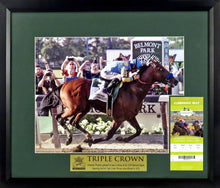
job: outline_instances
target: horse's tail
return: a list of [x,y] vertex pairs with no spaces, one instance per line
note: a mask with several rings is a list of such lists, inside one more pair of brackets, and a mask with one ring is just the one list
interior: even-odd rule
[[46,111],[52,108],[54,108],[59,105],[63,103],[62,102],[60,98],[60,91],[63,85],[60,86],[56,88],[52,91],[50,92],[42,99],[40,108],[42,112],[43,111]]

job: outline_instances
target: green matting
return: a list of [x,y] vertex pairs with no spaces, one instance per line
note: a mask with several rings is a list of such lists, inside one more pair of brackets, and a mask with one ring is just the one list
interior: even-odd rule
[[[14,12],[11,16],[11,38],[12,36],[11,57],[12,62],[11,71],[11,137],[11,173],[12,177],[21,178],[26,177],[30,178],[34,177],[73,178],[107,178],[208,178],[208,172],[208,106],[208,34],[209,26],[208,19],[209,15],[207,11],[202,11],[188,12],[106,12],[48,13],[26,13]],[[35,115],[34,76],[34,52],[35,48],[34,41],[34,37],[76,37],[78,36],[179,36],[184,36],[185,44],[185,96],[200,96],[204,97],[204,124],[206,124],[204,132],[204,170],[200,172],[189,171],[175,172],[170,171],[170,154],[147,154],[147,160],[148,172],[70,172],[69,168],[70,164],[70,154],[35,154],[34,129]]]

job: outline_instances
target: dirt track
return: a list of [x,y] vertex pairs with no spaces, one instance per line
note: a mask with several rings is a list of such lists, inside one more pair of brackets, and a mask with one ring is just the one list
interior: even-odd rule
[[[83,142],[84,138],[84,136],[80,135],[74,135],[73,137],[73,141],[70,145],[66,146],[65,143],[65,135],[61,135],[60,138],[61,144],[61,148],[55,148],[51,138],[50,138],[46,140],[42,141],[41,147],[38,145],[36,145],[36,152],[39,153],[73,153],[77,152],[90,153],[122,153],[126,152],[131,153],[167,153],[169,149],[163,149],[163,135],[148,135],[144,134],[135,138],[128,143],[122,142],[120,142],[114,139],[120,135],[114,135],[114,137],[108,141],[103,142],[95,144],[94,144],[90,147],[85,143]],[[93,138],[97,138],[102,136],[101,135],[93,135]],[[76,148],[79,146],[80,144],[80,148]]]

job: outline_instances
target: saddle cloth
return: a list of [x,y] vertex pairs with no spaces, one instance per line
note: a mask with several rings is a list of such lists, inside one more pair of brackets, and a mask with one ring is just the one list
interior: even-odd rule
[[[108,95],[107,94],[103,92],[103,89],[107,86],[110,81],[104,80],[99,78],[95,78],[93,79],[92,80],[92,84],[91,84],[89,100],[99,100],[103,102],[107,103],[108,99]],[[119,89],[120,86],[118,86],[114,89],[113,96],[113,102],[115,101],[118,95]]]

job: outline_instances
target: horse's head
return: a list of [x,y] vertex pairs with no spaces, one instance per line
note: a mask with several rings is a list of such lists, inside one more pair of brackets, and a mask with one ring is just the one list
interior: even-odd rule
[[155,82],[160,82],[166,84],[167,84],[171,87],[173,87],[177,85],[178,83],[178,81],[174,78],[172,73],[171,73],[165,68],[155,59],[153,59],[151,63],[149,65],[147,69],[149,71],[141,71],[142,73],[141,75],[142,79],[140,80],[148,82],[147,79],[152,78],[152,81]]
[[154,71],[153,70],[154,79],[155,81],[165,83],[163,84],[167,84],[171,87],[173,87],[177,85],[178,83],[178,81],[174,78],[172,73],[171,73],[158,62],[158,61],[154,59],[155,60],[152,60],[151,66],[153,67]]

